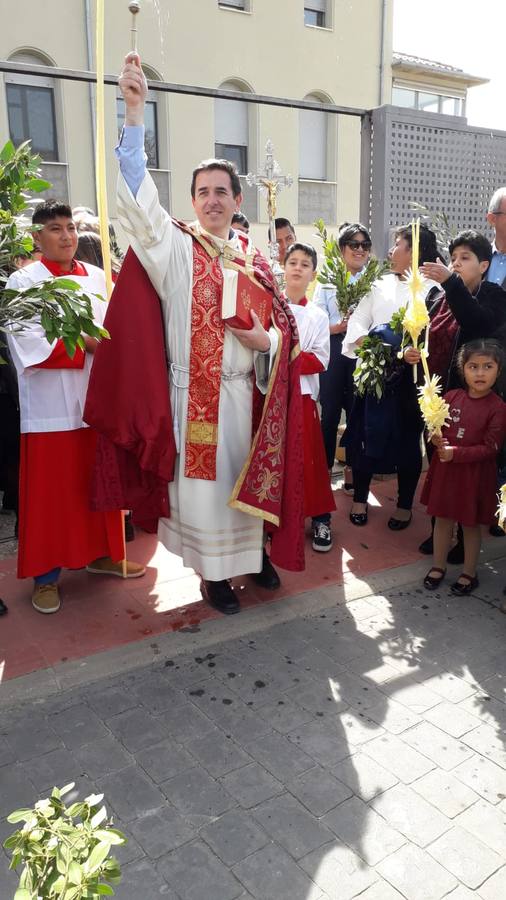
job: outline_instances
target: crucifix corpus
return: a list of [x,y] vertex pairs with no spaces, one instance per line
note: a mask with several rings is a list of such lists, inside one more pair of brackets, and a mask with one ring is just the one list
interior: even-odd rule
[[251,187],[256,186],[261,194],[267,195],[267,201],[269,224],[269,252],[272,270],[281,286],[285,274],[279,262],[279,246],[276,239],[275,221],[277,204],[277,193],[284,187],[290,188],[293,183],[293,176],[281,174],[281,169],[274,157],[273,144],[269,138],[265,147],[266,156],[263,170],[257,174],[248,173],[246,177],[247,184]]

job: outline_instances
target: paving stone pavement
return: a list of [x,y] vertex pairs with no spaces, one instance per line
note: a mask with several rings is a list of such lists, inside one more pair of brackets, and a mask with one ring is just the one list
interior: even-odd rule
[[[443,590],[430,595],[416,585],[391,590],[224,641],[196,653],[156,659],[154,664],[0,710],[0,840],[13,831],[4,818],[13,808],[30,804],[55,785],[74,780],[81,795],[102,791],[115,824],[127,832],[129,843],[118,851],[124,878],[115,895],[123,900],[310,900],[441,900],[503,900],[506,895],[506,653],[506,618],[497,608],[506,571],[506,561],[492,565],[494,579],[482,594],[462,601]],[[16,880],[7,867],[7,854],[0,850],[0,899],[12,897]]]

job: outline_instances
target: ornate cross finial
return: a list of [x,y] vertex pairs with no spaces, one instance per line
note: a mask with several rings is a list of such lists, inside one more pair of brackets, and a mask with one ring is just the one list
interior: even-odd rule
[[284,187],[289,188],[293,183],[292,175],[282,175],[280,166],[274,157],[272,140],[268,139],[265,148],[266,156],[263,171],[256,173],[248,173],[246,177],[247,184],[251,187],[257,187],[259,192],[267,196],[269,224],[269,246],[272,268],[279,280],[282,280],[283,271],[279,263],[279,247],[276,240],[275,225],[275,220],[277,204],[277,193]]

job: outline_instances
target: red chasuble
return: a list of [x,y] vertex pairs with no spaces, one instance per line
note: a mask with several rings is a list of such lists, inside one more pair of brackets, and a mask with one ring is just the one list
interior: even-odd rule
[[[111,298],[104,324],[111,334],[111,341],[102,341],[97,350],[91,375],[84,419],[100,432],[92,502],[96,509],[107,509],[119,505],[133,510],[135,521],[154,531],[157,518],[169,516],[167,482],[172,480],[176,453],[172,427],[163,321],[159,301],[146,273],[130,248]],[[258,253],[254,262],[254,276],[272,294],[273,304],[272,320],[279,333],[279,345],[265,398],[255,387],[253,398],[252,447],[229,501],[231,506],[264,519],[272,532],[272,561],[284,568],[299,571],[304,568],[303,449],[303,424],[298,336],[295,323],[287,303],[280,298],[268,263]],[[192,234],[194,246],[194,268],[204,265],[203,248],[206,256],[205,264],[217,277],[218,252],[208,240],[202,240],[178,222],[181,228]],[[215,291],[215,299],[218,315],[221,308],[221,292]],[[197,443],[189,433],[185,458],[188,465],[188,446]]]

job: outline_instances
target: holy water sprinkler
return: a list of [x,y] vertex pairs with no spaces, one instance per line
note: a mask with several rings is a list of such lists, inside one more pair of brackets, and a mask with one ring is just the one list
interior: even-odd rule
[[137,52],[137,30],[136,17],[140,10],[140,0],[130,0],[128,7],[132,17],[131,26],[131,52]]

